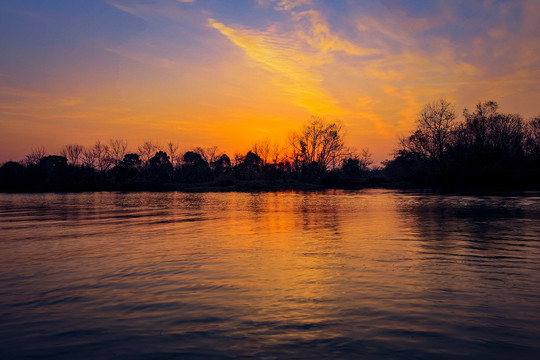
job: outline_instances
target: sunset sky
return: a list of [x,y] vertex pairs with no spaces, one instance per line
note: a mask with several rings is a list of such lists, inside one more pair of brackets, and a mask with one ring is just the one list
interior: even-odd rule
[[540,114],[540,0],[482,1],[425,1],[209,0],[1,0],[0,5],[0,161],[20,160],[35,146],[45,146],[49,154],[57,153],[62,145],[74,143],[89,145],[99,139],[124,138],[133,152],[145,139],[163,143],[173,140],[185,152],[196,146],[217,146],[226,153],[246,152],[254,142],[267,138],[283,140],[313,115],[342,121],[347,131],[346,143],[355,148],[370,148],[377,162],[389,158],[398,138],[414,128],[417,114],[425,103],[444,97],[456,103],[457,113],[481,100],[491,99],[499,102],[502,111],[521,114],[526,118]]

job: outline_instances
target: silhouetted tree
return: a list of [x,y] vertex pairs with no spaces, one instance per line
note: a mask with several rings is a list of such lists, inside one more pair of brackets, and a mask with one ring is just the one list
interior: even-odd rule
[[92,147],[86,147],[85,149],[84,147],[81,156],[82,165],[89,168],[94,169],[96,169],[96,155]]
[[109,153],[111,160],[111,161],[114,165],[118,165],[123,159],[127,149],[128,144],[126,140],[120,139],[110,139],[109,142]]
[[198,153],[205,162],[211,167],[213,163],[217,160],[218,156],[218,148],[217,146],[213,146],[211,147],[207,147],[205,148],[201,147],[197,147],[192,151]]
[[200,182],[209,180],[211,173],[209,165],[202,157],[199,153],[193,151],[189,151],[184,154],[183,159],[184,163],[181,168],[180,176],[180,180],[186,182]]
[[69,164],[73,165],[75,166],[79,164],[79,160],[80,160],[82,156],[83,150],[84,149],[82,145],[74,144],[64,146],[61,150],[59,154],[67,158]]
[[113,163],[110,153],[110,149],[108,145],[102,143],[98,140],[89,150],[93,152],[95,161],[95,169],[101,172],[105,171],[109,169]]
[[143,165],[147,163],[147,162],[153,154],[157,151],[159,151],[159,145],[148,140],[138,147],[138,152]]
[[26,166],[38,164],[41,158],[45,156],[46,152],[45,147],[35,147],[33,148],[32,148],[30,153],[25,157],[25,162]]
[[222,154],[217,160],[212,163],[212,168],[216,176],[229,172],[231,167],[231,163],[230,159],[226,154]]
[[260,156],[259,156],[251,151],[249,151],[244,158],[242,163],[244,166],[251,167],[257,169],[263,164],[263,161]]
[[285,153],[285,147],[282,147],[279,142],[275,140],[271,143],[270,148],[270,159],[272,163],[273,164],[274,164],[276,168],[278,168],[280,163],[281,163],[288,160],[285,158],[285,154],[282,154],[282,152]]
[[170,159],[166,152],[162,151],[158,151],[153,157],[149,159],[148,164],[148,174],[147,176],[154,184],[159,185],[166,181],[170,181],[172,177],[173,171],[173,167],[170,161]]
[[236,173],[238,178],[242,180],[246,180],[247,179],[251,180],[255,179],[260,172],[263,161],[259,156],[251,151],[248,152],[243,158],[241,163],[236,166]]
[[135,153],[127,153],[129,154],[125,154],[122,163],[122,165],[128,168],[139,168],[141,165],[141,161],[139,155]]
[[292,157],[297,167],[306,169],[316,168],[321,171],[326,171],[329,166],[335,167],[339,160],[351,153],[345,146],[344,141],[344,131],[342,125],[337,122],[327,122],[324,118],[314,117],[311,121],[305,125],[303,129],[299,132],[293,133],[289,139],[290,145],[292,149]]
[[236,167],[242,163],[244,159],[244,155],[240,153],[235,153],[233,157],[232,165],[235,167]]
[[124,155],[123,160],[119,162],[116,166],[111,169],[110,173],[113,182],[116,187],[123,188],[130,188],[138,186],[141,179],[139,177],[141,166],[141,161],[138,154],[134,153],[129,153]]
[[361,150],[361,151],[357,158],[359,162],[358,164],[361,171],[365,171],[369,170],[369,168],[373,163],[372,154],[367,147]]
[[348,158],[343,160],[342,168],[341,169],[345,175],[351,177],[360,175],[361,170],[360,163],[359,159],[355,158]]
[[456,117],[453,104],[444,99],[439,100],[426,105],[420,113],[418,117],[418,128],[413,134],[406,138],[401,140],[401,150],[411,152],[419,159],[432,161],[444,174],[446,167],[446,153],[451,144],[451,136]]
[[268,159],[270,155],[270,142],[268,139],[264,139],[252,145],[252,147],[251,151],[255,154],[261,158],[263,166],[264,165],[268,164]]
[[178,144],[174,143],[170,140],[167,144],[167,151],[170,156],[170,160],[173,167],[174,167],[178,166],[181,160],[181,158],[177,153],[179,147]]
[[468,163],[477,170],[487,168],[496,170],[505,169],[509,170],[520,164],[523,159],[523,143],[524,137],[523,126],[523,122],[520,116],[515,114],[503,114],[498,112],[498,103],[491,101],[478,103],[474,112],[469,112],[466,108],[464,111],[465,123],[458,131],[456,145],[461,153],[465,152],[467,157],[461,160]]
[[[522,118],[516,114],[506,114],[498,112],[498,104],[493,101],[479,102],[472,112],[465,108],[463,114],[466,121],[453,125],[454,116],[445,102],[441,100],[433,112],[434,105],[426,107],[417,130],[409,137],[401,141],[401,146],[396,152],[394,160],[385,163],[385,173],[395,178],[425,185],[452,185],[506,187],[534,184],[534,179],[539,178],[539,173],[532,160],[537,137],[536,133],[540,134],[540,122],[532,121],[524,125]],[[428,126],[428,120],[434,118],[438,120]],[[437,114],[433,118],[430,114]]]
[[149,165],[152,166],[170,166],[171,164],[170,159],[166,152],[162,151],[158,151],[153,157],[149,159]]
[[41,158],[38,164],[30,167],[29,169],[32,180],[37,190],[42,191],[50,191],[63,190],[69,185],[70,181],[69,172],[68,174],[67,157],[56,155],[49,155]]
[[87,167],[94,169],[101,172],[105,171],[109,169],[113,163],[113,161],[110,155],[110,148],[106,144],[102,144],[98,139],[94,145],[84,148],[82,152],[82,164]]
[[190,151],[189,151],[185,153],[183,157],[184,165],[195,165],[199,163],[205,162],[200,154],[196,152]]

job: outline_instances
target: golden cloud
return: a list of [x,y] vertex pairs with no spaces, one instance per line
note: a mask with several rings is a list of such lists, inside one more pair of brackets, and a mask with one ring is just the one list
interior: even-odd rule
[[294,103],[316,114],[340,115],[346,112],[322,85],[323,77],[318,70],[319,66],[332,63],[334,59],[331,53],[341,51],[351,55],[362,56],[376,54],[376,50],[363,48],[343,39],[332,33],[326,20],[319,12],[311,10],[297,13],[292,11],[292,19],[296,25],[295,31],[284,32],[280,33],[274,27],[264,31],[244,28],[239,26],[228,26],[213,19],[209,19],[209,25],[224,35],[232,42],[244,51],[247,56],[265,69],[275,74],[274,83],[279,86],[282,91],[293,96]]
[[302,44],[296,39],[274,33],[227,26],[209,18],[209,24],[225,36],[232,42],[243,50],[249,58],[255,60],[257,64],[276,75],[274,82],[286,93],[293,96],[295,104],[317,114],[342,114],[343,110],[338,105],[337,101],[330,96],[321,86],[322,78],[314,71],[310,70],[311,66],[320,63],[316,58],[311,59],[302,52]]

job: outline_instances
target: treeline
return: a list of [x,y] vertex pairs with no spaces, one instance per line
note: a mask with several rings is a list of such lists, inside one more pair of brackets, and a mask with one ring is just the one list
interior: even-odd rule
[[410,136],[401,139],[393,160],[386,161],[384,171],[387,177],[397,183],[426,187],[460,187],[486,189],[540,189],[540,115],[526,121],[519,115],[499,112],[497,103],[493,101],[479,102],[473,110],[463,109],[463,121],[458,121],[453,105],[446,100],[442,99],[424,107],[418,118],[418,127]]
[[217,187],[280,188],[299,188],[316,185],[333,186],[354,186],[364,179],[371,161],[371,154],[365,149],[358,155],[345,146],[343,129],[340,123],[328,121],[315,117],[298,131],[290,135],[284,146],[267,140],[256,143],[246,154],[235,154],[232,158],[218,151],[217,147],[198,148],[182,153],[178,152],[178,146],[172,142],[163,147],[149,141],[138,147],[136,152],[128,152],[128,143],[123,140],[111,140],[107,143],[97,142],[93,146],[71,145],[64,146],[58,155],[47,155],[44,148],[34,148],[23,162],[6,162],[0,169],[0,191],[84,191],[107,190],[167,190]]
[[93,146],[67,145],[57,155],[48,155],[44,148],[34,148],[21,163],[10,161],[0,166],[0,191],[84,191],[107,190],[168,190],[226,188],[234,189],[273,188],[277,189],[323,187],[425,187],[493,189],[540,189],[540,116],[525,121],[520,115],[499,112],[497,103],[490,101],[478,103],[474,110],[463,110],[463,120],[458,120],[454,107],[450,102],[442,99],[425,106],[418,117],[418,128],[408,136],[400,140],[392,160],[383,161],[383,167],[369,168],[372,163],[370,152],[366,149],[358,153],[347,147],[344,141],[344,130],[339,122],[331,122],[315,117],[306,123],[299,131],[292,133],[284,144],[274,143],[267,140],[256,143],[246,154],[235,154],[231,157],[218,151],[217,147],[197,148],[181,153],[178,145],[171,142],[164,147],[148,141],[129,153],[127,141],[111,139],[108,143],[96,142]]

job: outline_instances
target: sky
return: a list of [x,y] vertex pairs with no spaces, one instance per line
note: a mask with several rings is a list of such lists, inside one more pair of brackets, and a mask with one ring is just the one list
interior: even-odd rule
[[66,144],[92,145],[96,140],[126,139],[132,152],[145,141],[178,143],[181,150],[188,151],[197,146],[217,146],[229,155],[247,152],[253,143],[266,139],[282,142],[314,115],[342,122],[346,131],[346,143],[356,149],[369,148],[376,162],[390,158],[399,138],[416,128],[417,115],[425,104],[443,97],[455,103],[457,114],[483,100],[496,100],[503,112],[522,114],[525,119],[540,114],[540,0],[481,1],[391,0],[326,0],[9,0],[0,1],[0,161],[19,161],[35,147],[45,147],[49,154],[55,154]]

